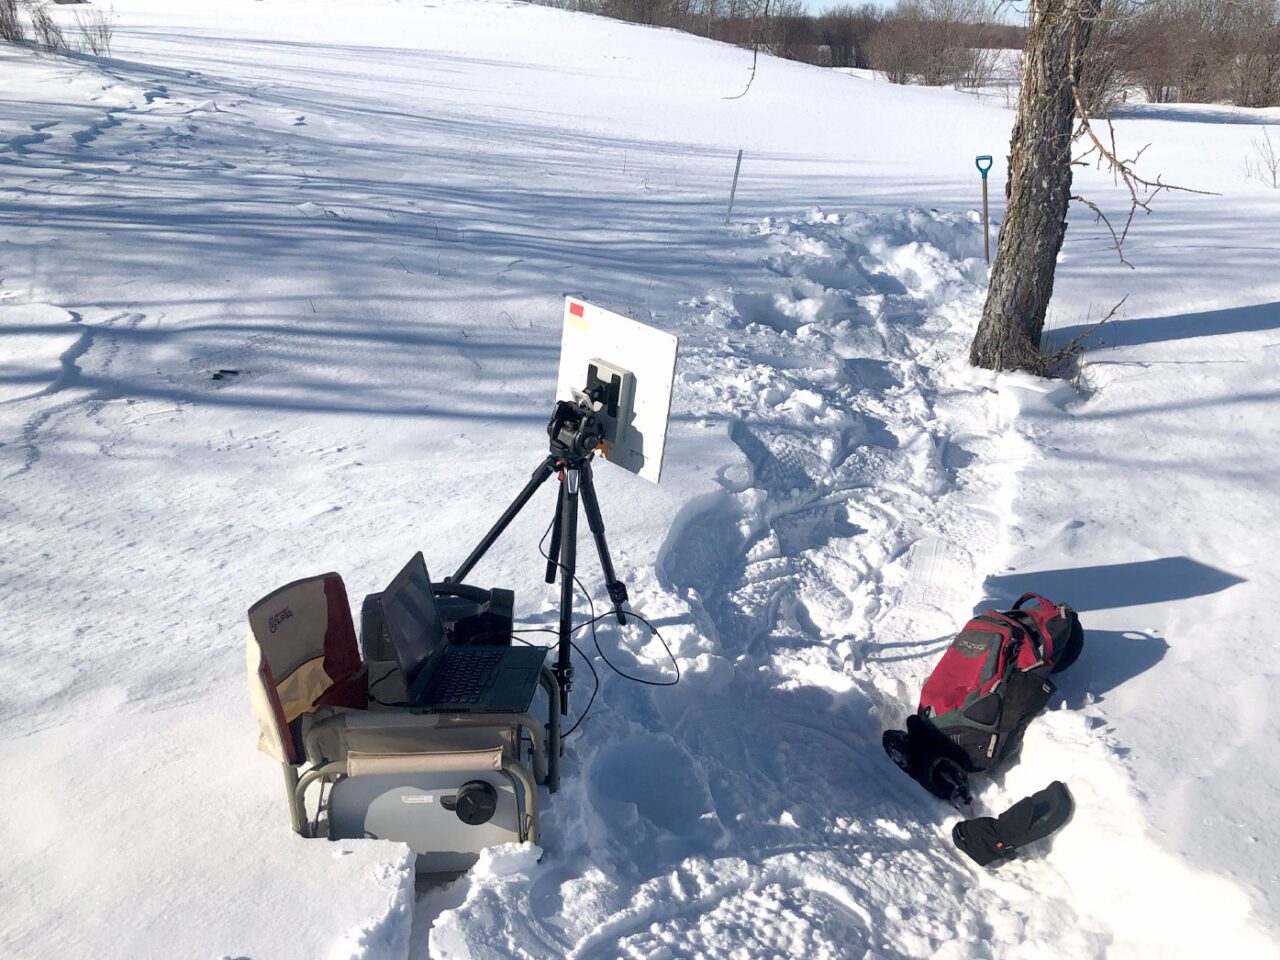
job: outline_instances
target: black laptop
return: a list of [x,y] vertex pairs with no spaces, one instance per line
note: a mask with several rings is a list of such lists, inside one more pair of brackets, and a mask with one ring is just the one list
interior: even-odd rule
[[463,712],[522,713],[529,709],[546,652],[544,647],[514,646],[461,646],[448,644],[422,552],[418,552],[393,580],[379,598],[385,624],[404,677],[411,711],[423,713]]

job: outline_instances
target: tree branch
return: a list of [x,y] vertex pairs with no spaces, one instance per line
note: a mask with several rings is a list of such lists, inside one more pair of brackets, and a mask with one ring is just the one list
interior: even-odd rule
[[[1117,148],[1114,125],[1110,117],[1104,114],[1109,144],[1105,143],[1094,128],[1091,115],[1080,96],[1078,68],[1069,79],[1079,125],[1073,137],[1073,142],[1085,137],[1092,145],[1074,162],[1083,164],[1096,154],[1096,164],[1100,170],[1104,165],[1109,168],[1117,185],[1123,184],[1130,194],[1130,204],[1123,228],[1118,233],[1111,221],[1096,204],[1078,195],[1071,198],[1087,206],[1112,234],[1113,246],[1121,262],[1132,269],[1133,265],[1124,257],[1123,246],[1138,210],[1151,214],[1150,204],[1161,191],[1174,191],[1207,196],[1218,196],[1213,192],[1165,183],[1158,174],[1154,182],[1140,175],[1133,169],[1151,144],[1144,145],[1132,158],[1122,159]],[[1079,63],[1081,55],[1078,50],[1071,55],[1074,62]]]
[[[750,90],[756,75],[760,42],[760,32],[757,28],[757,20],[753,16],[751,29],[752,47],[753,58],[749,77],[743,91],[737,95],[724,97],[722,99],[731,100],[743,98]],[[769,11],[771,0],[765,0],[761,14],[764,23],[767,27],[769,16]]]
[[1105,324],[1111,320],[1128,299],[1127,294],[1107,312],[1104,317],[1081,333],[1074,337],[1052,354],[1039,354],[1039,361],[1042,366],[1039,372],[1046,376],[1065,362],[1083,352],[1083,344],[1089,337]]

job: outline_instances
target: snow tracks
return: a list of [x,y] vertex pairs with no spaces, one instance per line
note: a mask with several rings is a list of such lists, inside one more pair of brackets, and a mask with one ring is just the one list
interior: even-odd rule
[[[721,492],[693,500],[676,518],[653,575],[636,579],[639,609],[660,624],[686,672],[678,688],[655,691],[605,675],[601,704],[571,749],[572,770],[547,819],[548,855],[541,864],[477,872],[465,889],[428,895],[422,909],[443,911],[430,935],[432,955],[485,957],[970,956],[1013,926],[1030,955],[1052,942],[1055,956],[1093,955],[1105,938],[1078,924],[1063,938],[1070,909],[1004,882],[1006,908],[994,911],[970,865],[949,849],[940,809],[886,761],[878,741],[885,724],[900,722],[936,652],[980,589],[982,572],[994,552],[1014,470],[1026,451],[961,361],[980,300],[980,225],[968,217],[916,210],[881,216],[827,216],[759,223],[742,241],[764,243],[771,280],[762,290],[728,287],[687,304],[679,415],[723,424],[742,455],[719,470]],[[627,669],[660,671],[663,650],[636,637]]]

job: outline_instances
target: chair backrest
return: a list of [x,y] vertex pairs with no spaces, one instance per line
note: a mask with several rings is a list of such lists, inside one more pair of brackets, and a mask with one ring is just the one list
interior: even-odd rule
[[339,574],[329,573],[292,582],[259,600],[248,611],[249,628],[246,646],[251,701],[260,732],[259,749],[281,761],[295,765],[303,760],[297,719],[323,705],[367,709],[367,679],[362,667],[345,587]]

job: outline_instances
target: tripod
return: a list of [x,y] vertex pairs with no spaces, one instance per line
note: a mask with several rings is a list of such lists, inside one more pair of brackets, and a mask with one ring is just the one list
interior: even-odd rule
[[586,404],[559,401],[548,427],[551,451],[535,470],[529,481],[448,581],[460,583],[508,526],[541,485],[554,474],[559,474],[560,486],[545,577],[547,584],[554,583],[558,568],[561,580],[557,663],[553,671],[560,689],[561,713],[568,714],[568,693],[572,686],[571,638],[576,561],[579,500],[584,508],[599,557],[607,590],[619,623],[626,624],[623,605],[628,599],[626,586],[617,578],[608,549],[590,462],[601,439],[599,424]]

